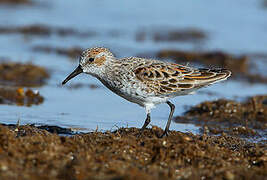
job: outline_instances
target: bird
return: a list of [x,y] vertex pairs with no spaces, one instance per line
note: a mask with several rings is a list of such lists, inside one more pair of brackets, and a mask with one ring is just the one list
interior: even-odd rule
[[195,68],[184,65],[152,59],[148,59],[136,57],[132,57],[116,58],[114,54],[107,48],[101,47],[92,47],[84,50],[81,54],[78,67],[62,82],[62,85],[66,84],[69,80],[82,73],[88,74],[96,78],[105,86],[114,93],[131,102],[139,105],[145,108],[146,114],[145,122],[144,123],[140,130],[141,135],[151,121],[151,109],[155,108],[158,104],[166,103],[170,107],[170,111],[164,133],[159,137],[168,136],[169,129],[175,108],[175,105],[169,100],[175,97],[194,93],[198,89],[226,79],[231,75],[231,71],[223,68],[215,68],[211,69],[207,68]]

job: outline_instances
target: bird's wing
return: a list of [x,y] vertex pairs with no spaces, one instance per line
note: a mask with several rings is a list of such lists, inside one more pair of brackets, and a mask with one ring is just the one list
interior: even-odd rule
[[170,94],[182,91],[191,91],[199,88],[213,83],[222,80],[224,80],[231,75],[230,71],[223,69],[196,69],[181,65],[172,63],[164,63],[156,62],[146,66],[138,67],[134,70],[135,75],[137,79],[141,81],[147,86],[149,90],[157,93],[155,94]]

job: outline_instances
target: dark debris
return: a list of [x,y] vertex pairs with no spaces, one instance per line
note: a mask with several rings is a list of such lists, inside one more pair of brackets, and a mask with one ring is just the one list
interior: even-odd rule
[[55,48],[47,46],[37,46],[33,48],[33,51],[48,53],[54,53],[60,55],[64,55],[69,57],[73,59],[76,58],[78,58],[81,54],[83,50],[81,50],[83,49],[79,47],[65,48],[59,48],[57,47]]
[[[214,134],[218,134],[227,133],[228,135],[240,137],[247,137],[260,136],[260,134],[256,131],[260,130],[262,132],[266,131],[267,127],[267,106],[265,102],[267,98],[267,95],[263,95],[261,96],[255,96],[250,98],[244,102],[237,102],[235,101],[222,99],[214,101],[207,101],[200,104],[190,109],[182,116],[176,117],[174,121],[181,123],[191,123],[196,124],[202,126],[201,130],[203,133]],[[265,133],[263,136],[266,136],[267,134]]]
[[36,92],[30,89],[19,88],[11,87],[1,87],[0,85],[0,104],[5,104],[23,106],[27,106],[38,105],[44,102],[44,97],[40,95],[38,91],[36,91]]
[[145,130],[145,135],[137,139],[136,135],[139,133],[139,129],[133,128],[125,128],[119,129],[115,132],[95,132],[64,137],[30,126],[20,126],[12,129],[8,127],[0,126],[0,179],[106,179],[198,179],[202,177],[206,179],[263,179],[267,176],[266,165],[266,144],[260,144],[248,143],[238,138],[230,137],[226,135],[218,136],[198,135],[188,134],[172,131],[168,137],[160,139],[155,135],[163,132],[157,127]]
[[144,41],[150,38],[156,42],[166,42],[164,41],[173,42],[196,42],[205,40],[207,37],[206,33],[205,33],[201,30],[199,30],[194,28],[178,29],[171,29],[155,28],[149,32],[145,30],[138,31],[136,35],[136,40],[139,41]]
[[30,0],[0,0],[0,4],[7,4],[11,5],[26,4],[32,4],[32,1]]
[[15,63],[11,62],[4,62],[0,63],[0,85],[19,86],[28,86],[26,87],[39,86],[44,85],[46,81],[49,77],[49,74],[45,68],[28,63],[28,64]]
[[75,36],[86,37],[95,36],[96,34],[96,32],[89,31],[87,32],[80,32],[73,29],[61,27],[52,27],[47,25],[39,24],[31,24],[33,25],[17,26],[1,26],[0,29],[0,34],[21,34],[31,36],[33,35],[38,36],[48,36],[52,35],[65,36]]

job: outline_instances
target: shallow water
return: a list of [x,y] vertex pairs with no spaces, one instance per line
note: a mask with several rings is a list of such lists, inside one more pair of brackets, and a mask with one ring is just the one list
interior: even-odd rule
[[[244,53],[266,53],[266,46],[267,42],[266,31],[267,11],[261,7],[261,1],[241,0],[231,1],[217,1],[209,0],[204,3],[191,0],[167,3],[155,0],[126,2],[122,1],[87,1],[83,0],[74,2],[61,0],[55,1],[43,1],[39,0],[32,6],[0,6],[0,26],[12,25],[17,26],[23,25],[42,24],[50,26],[70,28],[82,32],[96,32],[95,36],[82,37],[76,36],[60,36],[56,35],[46,36],[26,36],[19,34],[0,34],[0,57],[10,58],[15,61],[26,62],[30,61],[48,68],[51,74],[51,78],[45,86],[37,88],[45,98],[44,103],[38,106],[24,107],[1,105],[0,110],[0,119],[2,123],[16,123],[19,119],[22,124],[30,123],[54,125],[75,128],[84,131],[99,129],[100,130],[110,130],[119,127],[141,127],[145,118],[145,114],[143,109],[122,99],[108,90],[95,79],[87,75],[81,75],[70,81],[69,84],[81,83],[86,84],[97,84],[101,88],[93,89],[86,87],[71,89],[60,85],[62,80],[77,66],[78,60],[72,61],[67,57],[54,54],[49,54],[32,51],[33,47],[40,45],[55,47],[72,47],[76,46],[85,48],[95,46],[107,46],[119,57],[128,56],[134,56],[141,53],[152,52],[166,48],[192,50],[221,50],[238,55]],[[236,99],[241,100],[246,97],[267,92],[267,85],[259,84],[250,84],[229,79],[228,81],[210,86],[193,95],[178,97],[172,101],[176,104],[175,115],[180,115],[189,107],[206,100],[214,100],[220,98]],[[144,29],[148,31],[162,27],[178,29],[192,27],[207,32],[208,38],[203,42],[187,43],[177,42],[155,42],[151,39],[141,42],[136,41],[136,33],[140,30]],[[169,106],[160,104],[152,113],[152,124],[164,128],[169,112]],[[182,131],[198,132],[198,128],[191,124],[178,124],[172,123],[171,129]],[[260,67],[260,72],[267,68]],[[112,32],[118,34],[112,36]]]

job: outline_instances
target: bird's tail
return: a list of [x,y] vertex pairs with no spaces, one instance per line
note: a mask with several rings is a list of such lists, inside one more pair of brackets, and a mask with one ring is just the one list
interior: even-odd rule
[[199,68],[201,69],[196,69],[194,72],[189,75],[187,75],[183,78],[187,78],[191,80],[194,80],[195,84],[195,85],[202,86],[200,87],[215,83],[216,82],[222,81],[227,79],[227,78],[231,76],[231,71],[230,71],[226,69],[215,69]]

